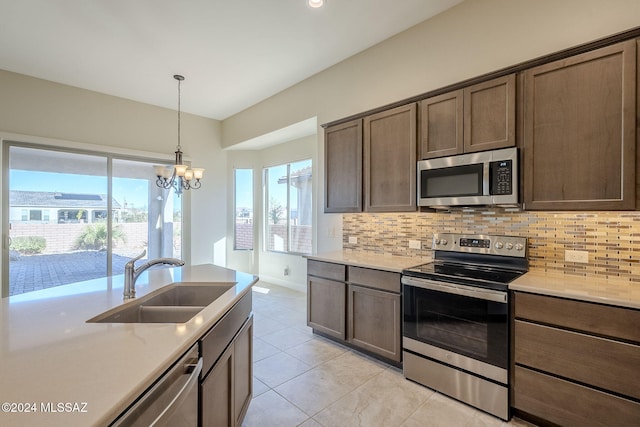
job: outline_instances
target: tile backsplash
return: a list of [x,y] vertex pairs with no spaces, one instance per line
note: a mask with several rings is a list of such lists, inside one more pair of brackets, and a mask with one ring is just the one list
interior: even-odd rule
[[[456,209],[440,212],[430,212],[375,214],[364,213],[343,214],[343,249],[393,255],[425,257],[431,254],[431,241],[434,232],[450,232],[476,234],[514,235],[528,238],[528,255],[531,267],[547,271],[584,276],[597,276],[603,278],[623,278],[640,284],[640,212],[536,212],[499,208],[484,208],[480,209]],[[586,264],[565,261],[565,250],[588,251],[590,261]],[[421,241],[422,249],[409,249],[409,239]],[[349,243],[349,237],[357,236],[357,244]]]

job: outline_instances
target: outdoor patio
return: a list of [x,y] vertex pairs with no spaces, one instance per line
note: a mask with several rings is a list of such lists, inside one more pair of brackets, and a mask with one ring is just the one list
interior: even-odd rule
[[[10,296],[96,278],[104,277],[106,270],[106,251],[81,251],[64,254],[34,255],[22,255],[10,262]],[[113,274],[122,274],[125,265],[131,258],[113,254]]]

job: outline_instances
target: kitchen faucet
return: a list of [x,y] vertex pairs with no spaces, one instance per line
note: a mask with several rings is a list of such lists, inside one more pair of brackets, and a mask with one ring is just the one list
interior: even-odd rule
[[125,264],[124,279],[124,291],[123,293],[124,299],[128,299],[135,298],[135,282],[141,273],[151,267],[158,264],[165,264],[179,266],[183,266],[185,262],[176,258],[159,258],[151,260],[143,264],[136,269],[134,263],[147,254],[145,249],[140,255],[132,259]]

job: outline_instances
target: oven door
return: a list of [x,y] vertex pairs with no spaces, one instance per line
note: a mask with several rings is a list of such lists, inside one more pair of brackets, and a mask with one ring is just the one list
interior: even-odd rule
[[[508,292],[475,287],[403,276],[403,323],[404,347],[410,350],[455,366],[472,371],[476,371],[470,365],[481,366],[491,365],[502,369],[497,370],[487,367],[489,372],[476,372],[481,375],[492,378],[491,370],[501,372],[496,380],[502,381],[508,366]],[[481,362],[475,364],[473,360]]]

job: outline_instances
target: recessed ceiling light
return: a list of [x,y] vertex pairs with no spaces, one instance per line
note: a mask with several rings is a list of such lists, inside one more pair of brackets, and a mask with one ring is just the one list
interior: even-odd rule
[[324,4],[324,0],[308,0],[308,5],[313,8],[319,8],[323,6]]

